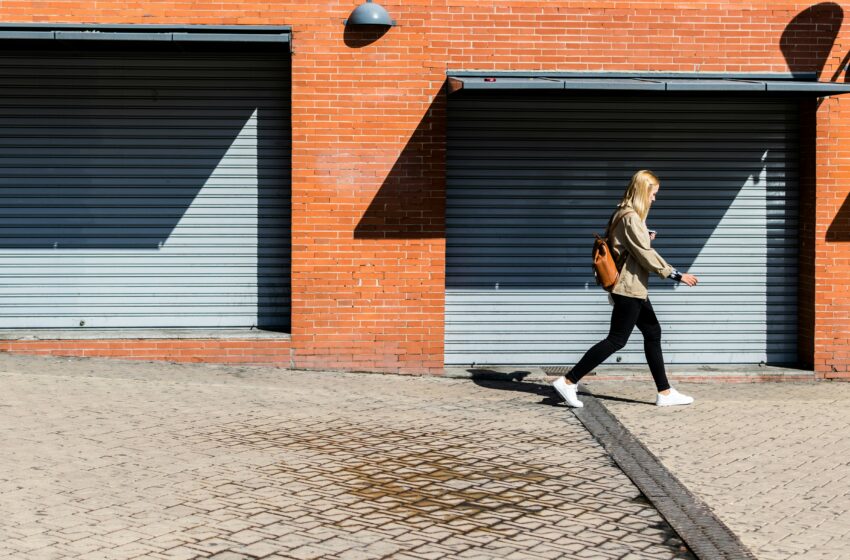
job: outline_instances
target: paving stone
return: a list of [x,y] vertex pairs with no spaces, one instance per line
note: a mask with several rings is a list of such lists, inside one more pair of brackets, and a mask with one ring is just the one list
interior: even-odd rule
[[302,546],[286,552],[287,556],[300,560],[313,560],[327,555],[328,551],[318,547],[312,546]]
[[[62,547],[79,555],[88,552],[99,550],[107,546],[101,539],[87,537],[86,538],[75,540],[69,540],[62,543]],[[6,540],[3,546],[13,549],[21,550],[16,545],[15,541]]]
[[189,547],[203,553],[213,554],[227,550],[239,545],[234,542],[221,538],[211,538],[190,544]]
[[306,545],[314,544],[318,541],[314,538],[297,533],[290,533],[276,538],[274,541],[283,547],[290,548],[297,548]]
[[228,535],[228,539],[243,545],[249,545],[263,540],[268,536],[264,534],[256,531],[244,530]]
[[320,542],[320,547],[336,554],[359,546],[356,542],[342,538],[336,537],[332,537]]
[[201,557],[205,558],[209,555],[199,553],[198,551],[187,547],[177,547],[172,549],[163,551],[159,553],[160,556],[169,560],[194,560]]
[[360,549],[351,549],[342,552],[335,555],[341,560],[370,560],[378,558],[381,558],[381,556],[375,553],[370,552]]
[[240,553],[231,551],[225,551],[209,556],[210,560],[255,560],[255,557]]
[[262,541],[245,546],[235,546],[231,548],[232,551],[258,558],[265,558],[275,553],[282,552],[282,548],[280,545],[270,541]]

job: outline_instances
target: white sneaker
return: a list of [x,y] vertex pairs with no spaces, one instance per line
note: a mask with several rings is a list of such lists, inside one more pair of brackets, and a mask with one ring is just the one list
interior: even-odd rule
[[671,387],[669,394],[665,395],[660,393],[657,394],[656,403],[657,406],[665,406],[688,405],[694,402],[694,398],[680,393],[675,389]]
[[557,380],[551,385],[566,402],[569,407],[580,408],[584,406],[582,402],[577,397],[578,384],[567,384],[564,376],[557,378]]

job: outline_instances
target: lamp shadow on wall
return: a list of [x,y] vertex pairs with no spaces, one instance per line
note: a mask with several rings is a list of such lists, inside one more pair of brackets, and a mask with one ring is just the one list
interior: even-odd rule
[[[835,2],[824,2],[809,7],[801,12],[791,20],[784,30],[780,39],[780,48],[792,74],[796,75],[810,73],[815,73],[820,76],[828,60],[843,21],[843,9]],[[837,81],[850,56],[849,52],[844,58],[830,81]],[[846,74],[844,81],[848,81]]]
[[445,88],[440,88],[388,174],[354,230],[354,239],[424,239],[445,237],[445,155],[446,99]]

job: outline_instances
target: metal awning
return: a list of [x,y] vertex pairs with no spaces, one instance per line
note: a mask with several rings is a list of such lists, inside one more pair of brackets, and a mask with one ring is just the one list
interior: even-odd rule
[[0,40],[68,40],[123,41],[161,41],[267,43],[290,43],[291,28],[287,26],[223,26],[189,25],[182,26],[168,25],[54,24],[0,24]]
[[465,90],[554,90],[617,91],[638,91],[719,92],[762,92],[795,94],[820,97],[850,93],[850,83],[818,82],[816,74],[727,74],[705,73],[594,73],[564,72],[448,71],[448,93]]

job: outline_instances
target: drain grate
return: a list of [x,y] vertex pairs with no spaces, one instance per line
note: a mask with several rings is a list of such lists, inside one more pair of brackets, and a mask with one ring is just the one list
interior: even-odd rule
[[[540,368],[545,374],[550,375],[565,375],[569,374],[573,367],[561,366],[546,366]],[[587,377],[596,375],[596,371],[591,371],[585,376]]]

